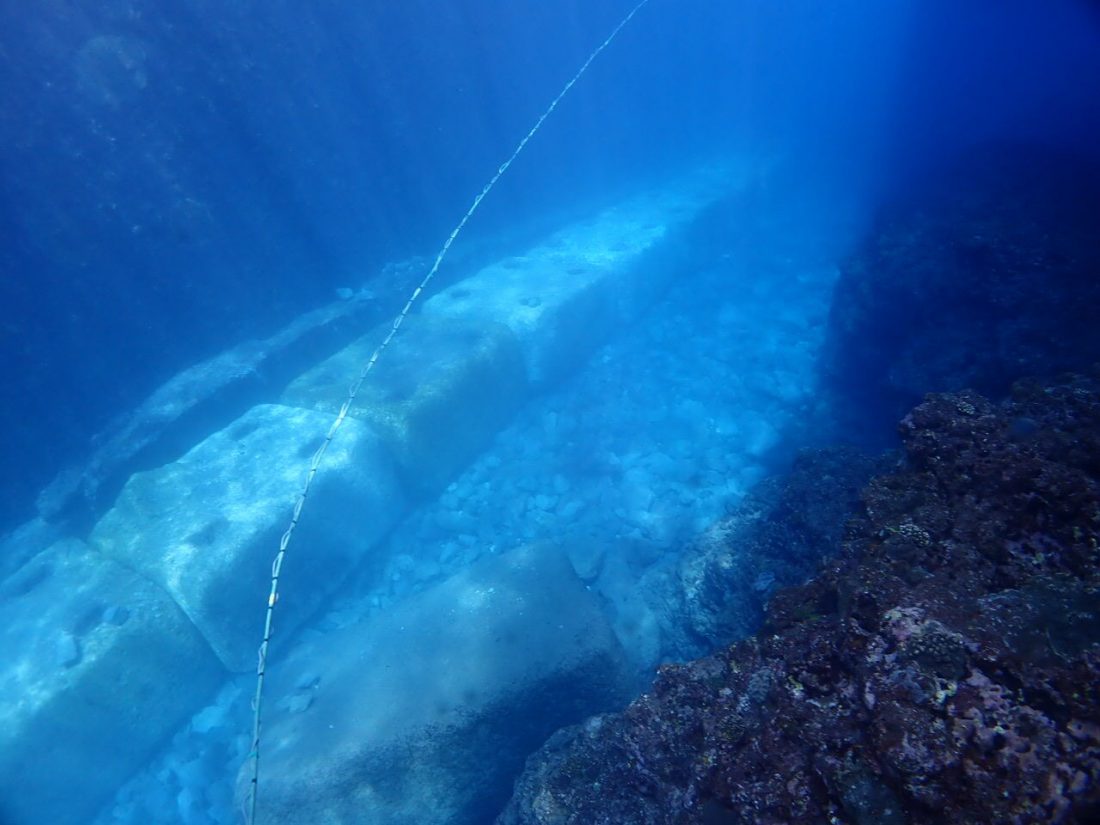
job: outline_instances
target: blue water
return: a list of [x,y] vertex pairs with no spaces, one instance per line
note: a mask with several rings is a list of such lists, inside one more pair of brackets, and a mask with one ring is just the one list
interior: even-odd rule
[[[571,559],[612,608],[611,620],[637,668],[690,650],[663,650],[646,623],[651,609],[630,595],[665,553],[696,536],[762,476],[784,465],[796,447],[829,434],[812,391],[814,352],[823,340],[835,268],[872,220],[878,206],[966,148],[985,140],[1030,141],[1086,152],[1100,146],[1100,5],[1082,0],[835,2],[736,0],[651,0],[574,88],[480,208],[438,276],[441,286],[703,162],[746,155],[776,163],[760,214],[709,243],[726,248],[692,281],[679,281],[644,317],[530,405],[439,499],[420,500],[395,530],[382,560],[362,570],[327,621],[342,628],[349,615],[373,615],[469,566],[490,546],[555,539],[563,509],[577,542],[627,541],[635,555]],[[392,316],[475,196],[566,82],[633,5],[615,0],[428,0],[313,3],[189,0],[183,4],[57,2],[0,4],[0,463],[0,535],[34,518],[40,491],[67,467],[79,477],[105,437],[156,389],[190,366],[274,332],[347,290],[372,289],[381,303],[373,321]],[[216,725],[218,771],[239,759],[250,682],[246,677],[212,706],[234,715],[234,725]],[[136,818],[142,789],[194,755],[193,725],[119,804]],[[223,822],[178,800],[184,781],[173,778],[163,821]],[[228,776],[207,809],[225,817],[234,777]],[[667,514],[659,529],[635,513],[639,494],[647,511]],[[384,279],[410,258],[419,261],[396,285]],[[85,529],[111,505],[95,500]],[[565,438],[557,428],[562,415],[579,433]],[[714,357],[716,348],[746,355]]]
[[[5,478],[3,515],[10,520],[26,514],[33,492],[110,420],[184,365],[273,326],[328,297],[332,289],[393,259],[433,251],[486,178],[572,71],[624,11],[617,3],[519,4],[501,1],[466,4],[412,3],[330,4],[322,11],[247,2],[163,8],[136,3],[5,5],[3,11],[2,210],[4,273],[0,298],[6,359],[1,453],[19,461],[21,473]],[[647,10],[577,89],[488,202],[472,231],[483,233],[612,192],[669,166],[744,141],[794,152],[807,173],[846,190],[879,185],[983,134],[1013,133],[1082,141],[1095,124],[1095,11],[1086,2],[1027,3],[1000,4],[866,4],[661,3]]]

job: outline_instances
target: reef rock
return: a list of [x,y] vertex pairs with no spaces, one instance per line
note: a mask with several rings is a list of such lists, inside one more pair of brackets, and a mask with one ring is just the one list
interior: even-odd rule
[[848,516],[859,501],[859,492],[874,472],[889,463],[889,458],[876,461],[850,447],[802,450],[789,473],[762,481],[724,517],[703,533],[679,558],[674,575],[669,577],[673,594],[663,605],[675,604],[675,610],[665,611],[665,637],[669,643],[666,656],[676,661],[703,655],[753,633],[760,626],[766,602],[779,588],[802,583],[816,571],[822,560],[835,553]]
[[499,825],[635,823],[800,823],[1092,822],[1100,810],[1100,374],[1048,384],[1017,383],[1011,399],[998,407],[973,392],[930,396],[900,424],[909,464],[868,484],[837,558],[808,584],[778,593],[769,606],[762,633],[702,660],[661,669],[652,691],[619,713],[559,732],[532,758]]

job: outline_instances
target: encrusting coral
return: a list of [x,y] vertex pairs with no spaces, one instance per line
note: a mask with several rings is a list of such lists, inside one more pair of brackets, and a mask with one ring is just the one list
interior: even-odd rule
[[770,603],[762,632],[702,660],[661,669],[652,690],[621,712],[558,733],[530,762],[500,823],[801,823],[1086,822],[1100,813],[1100,372],[1087,377],[1066,376],[1054,383],[1020,382],[999,407],[972,392],[928,396],[899,425],[908,461],[868,484],[836,559],[804,586],[780,591]]

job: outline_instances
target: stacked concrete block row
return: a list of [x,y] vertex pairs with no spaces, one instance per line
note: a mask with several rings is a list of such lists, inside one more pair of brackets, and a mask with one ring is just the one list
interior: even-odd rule
[[76,539],[60,542],[39,554],[0,587],[0,649],[6,652],[0,667],[0,820],[7,825],[38,823],[74,823],[87,821],[89,800],[102,800],[102,789],[119,786],[162,744],[165,733],[179,727],[194,707],[196,699],[211,691],[224,675],[202,635],[164,591],[127,568],[104,558]]
[[[65,825],[87,821],[109,791],[141,766],[190,712],[202,704],[228,673],[254,669],[272,559],[311,460],[356,375],[385,330],[372,331],[290,383],[276,403],[258,405],[169,464],[133,475],[86,542],[65,541],[46,550],[3,584],[0,623],[5,657],[0,663],[0,820],[9,825]],[[286,578],[276,616],[280,643],[319,609],[352,569],[363,563],[412,501],[437,492],[483,449],[533,391],[567,375],[615,328],[629,322],[703,251],[688,242],[692,224],[745,181],[724,170],[706,170],[660,192],[636,198],[557,233],[523,255],[498,262],[432,296],[408,321],[360,392],[317,477],[284,569]]]
[[685,178],[669,190],[642,195],[608,209],[588,221],[567,226],[522,255],[502,260],[431,297],[424,305],[423,316],[502,324],[514,334],[522,353],[529,381],[538,389],[559,380],[577,368],[597,344],[634,319],[677,277],[708,254],[703,237],[692,237],[692,229],[709,210],[717,207],[733,188],[744,189],[750,181],[746,170],[708,169]]
[[[93,529],[89,543],[104,555],[139,572],[163,588],[195,624],[228,671],[245,672],[257,666],[257,604],[264,605],[271,562],[304,470],[330,423],[328,415],[280,405],[258,405],[227,428],[206,439],[179,460],[150,472],[136,474],[125,486],[116,504]],[[390,456],[370,427],[352,418],[330,449],[295,538],[302,563],[295,564],[293,595],[280,605],[279,620],[284,631],[294,628],[319,607],[349,569],[390,528],[405,506]]]
[[[474,457],[510,418],[529,393],[516,338],[501,324],[460,319],[442,319],[413,315],[406,320],[400,333],[361,388],[348,415],[370,427],[392,459],[403,485],[413,497],[437,492]],[[289,384],[280,399],[281,404],[320,411],[331,421],[345,399],[350,384],[384,336],[385,328],[375,329]]]
[[[350,825],[367,820],[392,825],[436,825],[491,821],[527,755],[558,728],[591,713],[610,709],[622,702],[623,655],[598,601],[575,574],[567,559],[554,549],[532,545],[485,558],[437,586],[410,597],[376,619],[308,639],[291,652],[272,680],[257,822],[266,825],[296,825],[305,821]],[[242,771],[239,790],[247,788],[247,771]]]

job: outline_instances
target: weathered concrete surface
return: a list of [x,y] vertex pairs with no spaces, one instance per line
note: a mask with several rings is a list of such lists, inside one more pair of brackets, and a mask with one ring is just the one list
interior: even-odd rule
[[[506,425],[526,395],[527,384],[518,343],[507,327],[499,323],[410,315],[362,386],[349,415],[370,423],[383,438],[396,459],[406,488],[419,493],[437,492],[487,445],[496,433]],[[335,414],[347,396],[349,386],[389,330],[389,323],[372,331],[293,381],[281,397],[283,403]]]
[[[255,666],[272,560],[289,519],[311,458],[332,423],[328,414],[277,405],[260,405],[199,444],[178,461],[131,477],[114,506],[94,528],[90,542],[107,555],[128,564],[164,587],[195,623],[224,664],[233,671],[244,672]],[[315,610],[403,511],[404,504],[390,457],[376,435],[363,421],[347,420],[331,445],[315,481],[283,571],[290,574],[282,592],[278,616],[280,633],[285,635]]]
[[552,383],[571,372],[612,330],[636,318],[676,277],[705,261],[709,251],[693,231],[726,198],[750,186],[755,174],[747,167],[736,171],[728,168],[702,169],[668,186],[631,198],[596,215],[593,219],[568,225],[522,255],[498,261],[433,296],[424,304],[424,315],[495,321],[509,327],[520,342],[530,380],[537,385]]
[[39,516],[19,525],[8,533],[0,537],[0,582],[20,568],[32,558],[66,536],[65,532],[58,526],[47,522]]
[[274,825],[309,822],[330,825],[456,825],[489,822],[511,793],[511,782],[529,752],[566,720],[576,721],[621,701],[622,654],[594,596],[580,583],[564,556],[548,548],[528,547],[490,558],[370,622],[316,638],[297,647],[289,658],[273,664],[261,762],[259,824]]
[[147,470],[176,459],[203,438],[234,420],[254,405],[273,400],[280,388],[306,367],[343,346],[381,315],[374,302],[358,300],[333,303],[308,312],[266,339],[246,341],[226,351],[183,370],[152,392],[138,407],[96,436],[91,454],[81,464],[64,469],[37,497],[38,514],[48,521],[85,531],[108,509],[129,477],[135,472]]
[[5,825],[84,825],[119,784],[146,763],[167,736],[214,690],[225,674],[211,651],[185,615],[159,587],[74,540],[66,540],[42,552],[0,586],[0,821]]

